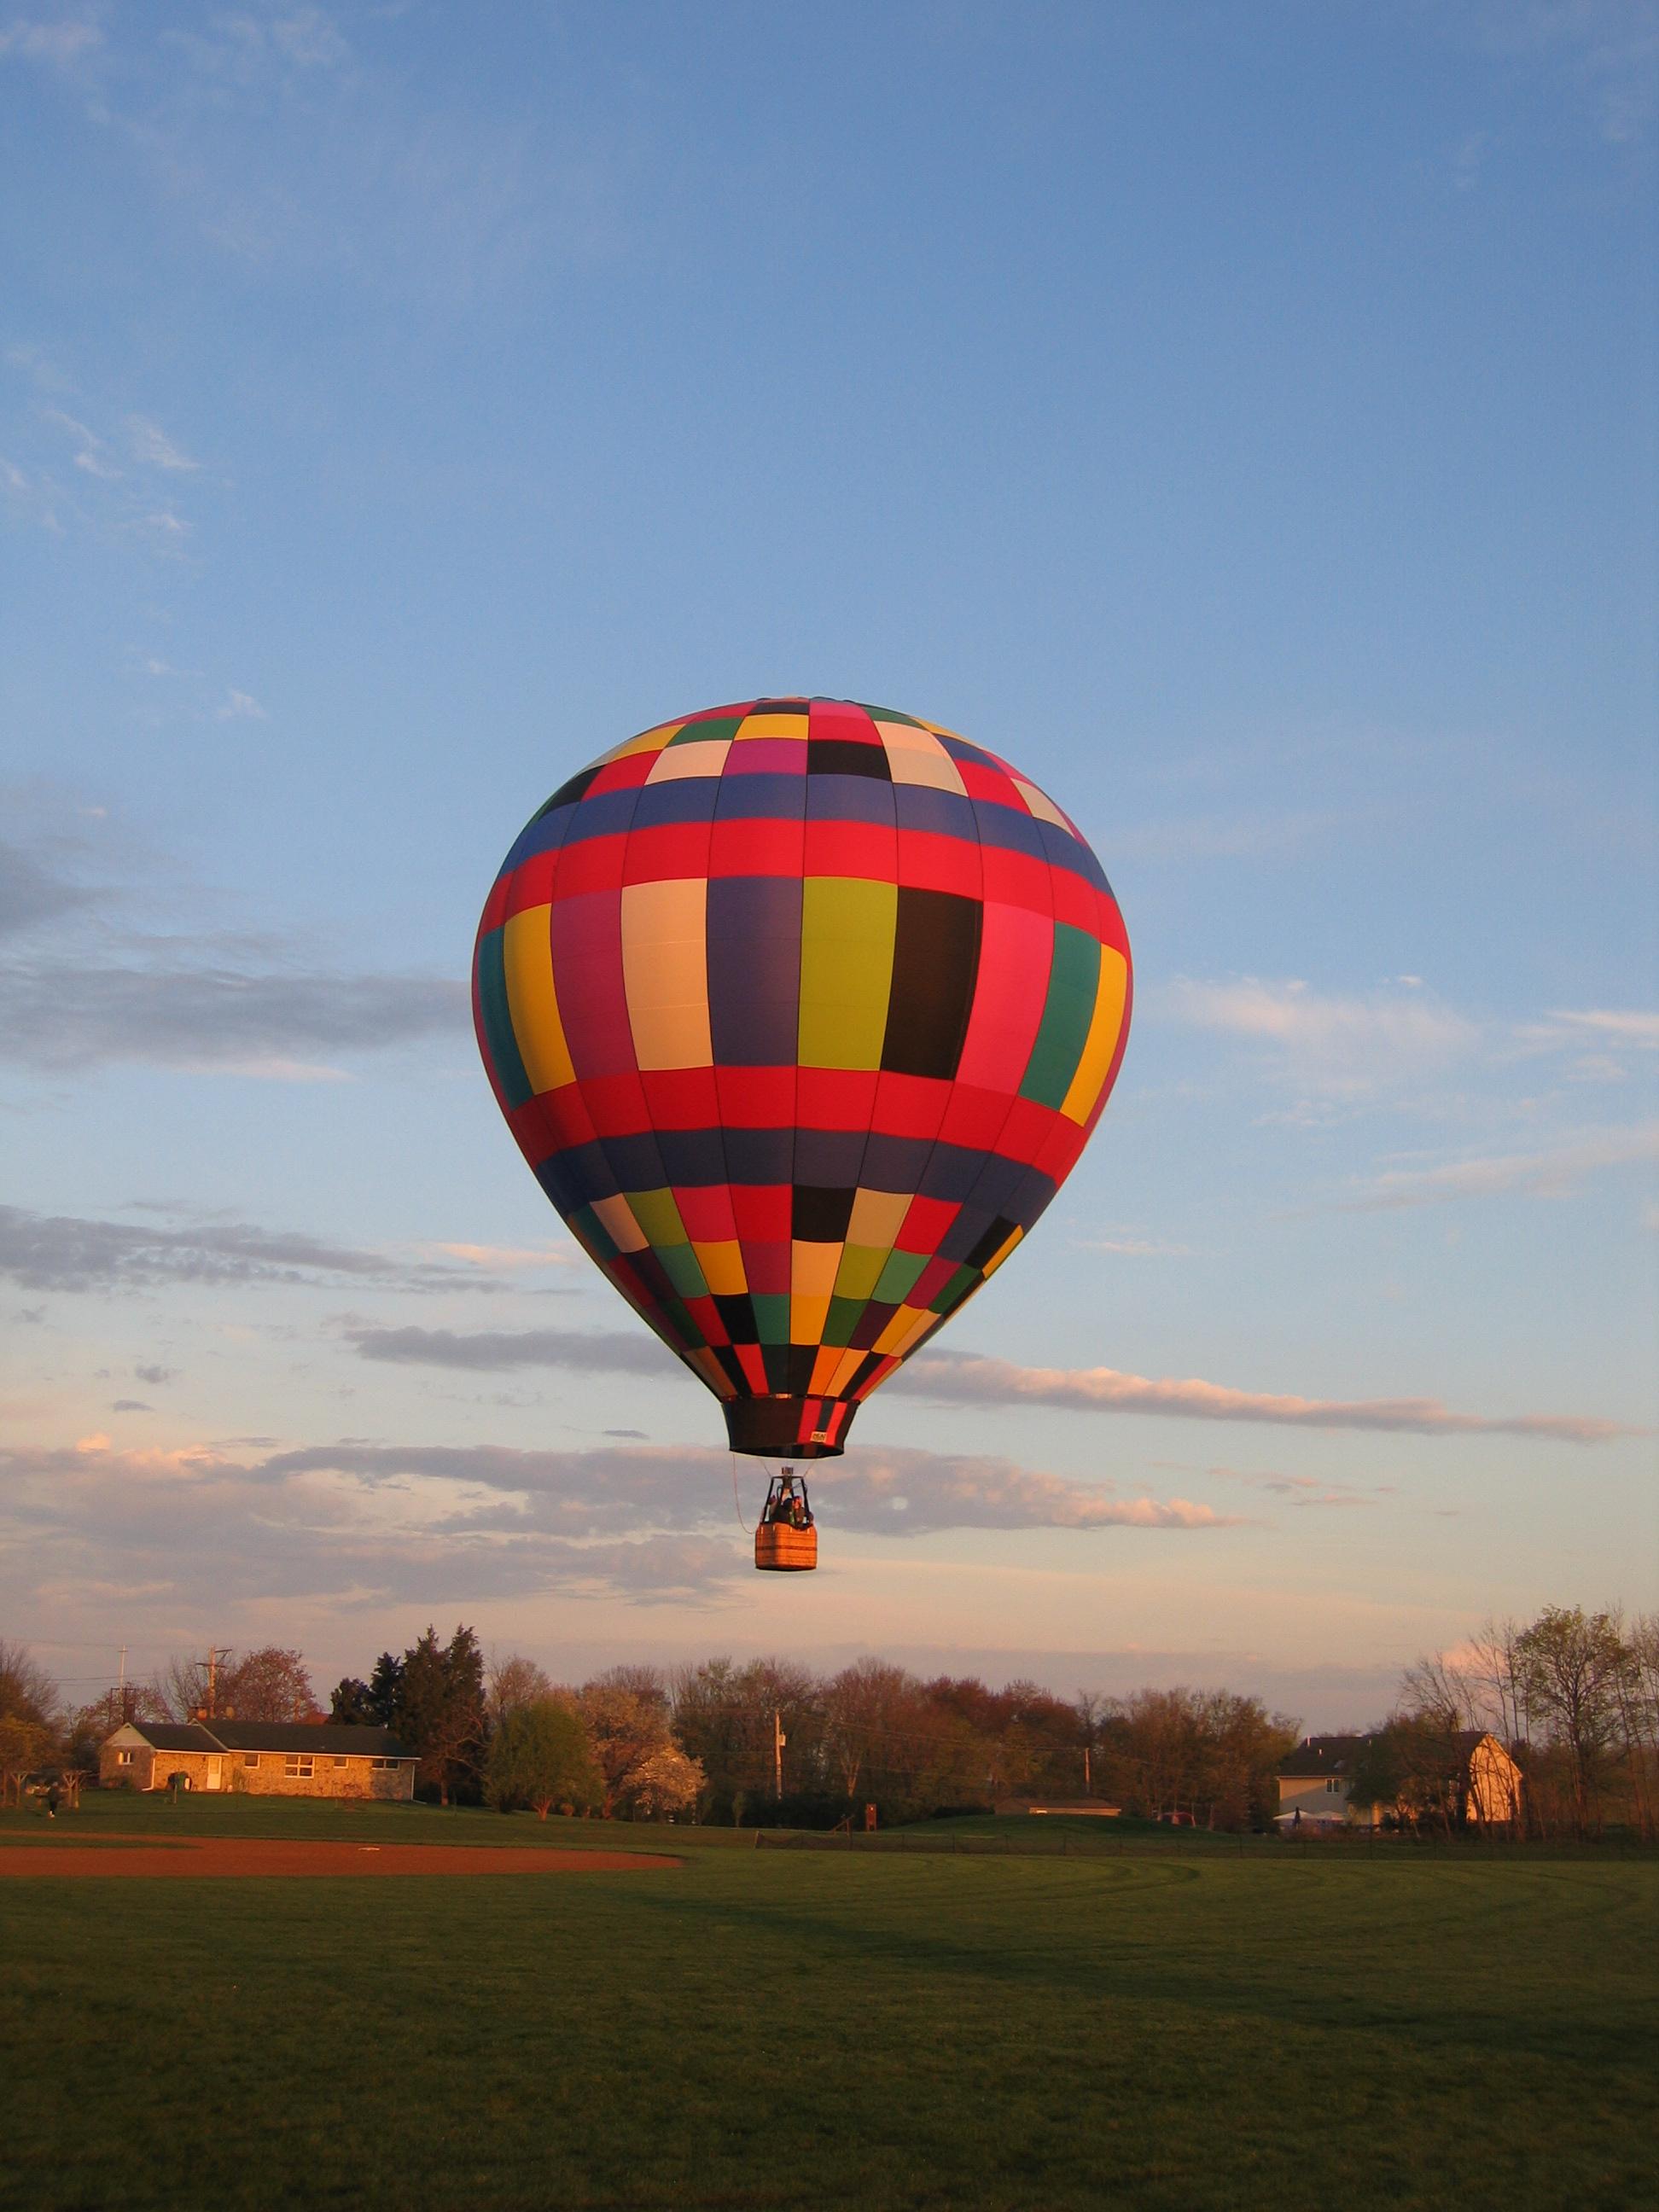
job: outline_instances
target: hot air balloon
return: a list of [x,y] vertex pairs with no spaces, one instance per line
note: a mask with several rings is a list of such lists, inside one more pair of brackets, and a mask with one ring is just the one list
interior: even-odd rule
[[722,1402],[732,1450],[785,1462],[757,1531],[757,1565],[788,1569],[816,1565],[817,1534],[798,1463],[842,1452],[857,1407],[1001,1266],[1037,1220],[1080,1153],[1112,1090],[1127,1031],[1132,985],[1127,935],[1102,867],[1073,823],[1039,787],[1001,759],[940,726],[884,708],[823,699],[767,698],[680,716],[628,739],[561,785],[512,846],[483,909],[474,962],[474,1019],[489,1081],[524,1157],[575,1239],[657,1334]]

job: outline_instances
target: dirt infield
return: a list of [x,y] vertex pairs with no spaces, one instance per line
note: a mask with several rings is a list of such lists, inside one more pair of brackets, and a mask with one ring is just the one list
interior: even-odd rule
[[419,1844],[366,1845],[341,1842],[208,1838],[156,1844],[147,1840],[131,1848],[110,1848],[66,1842],[0,1848],[0,1877],[153,1878],[457,1875],[632,1871],[672,1869],[683,1863],[676,1857],[643,1853],[574,1850]]

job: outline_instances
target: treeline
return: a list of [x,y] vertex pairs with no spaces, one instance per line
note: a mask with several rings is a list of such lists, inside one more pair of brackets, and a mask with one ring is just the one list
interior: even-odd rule
[[829,1676],[788,1660],[717,1658],[667,1671],[639,1665],[617,1667],[579,1686],[554,1684],[533,1662],[517,1655],[487,1662],[470,1630],[459,1627],[446,1645],[430,1631],[400,1657],[383,1653],[368,1678],[346,1678],[330,1697],[335,1720],[386,1724],[421,1756],[420,1786],[441,1798],[595,1811],[607,1817],[693,1817],[714,1824],[830,1826],[872,1804],[883,1825],[949,1810],[981,1809],[1011,1797],[1109,1801],[1129,1811],[1229,1828],[1266,1824],[1276,1808],[1275,1770],[1297,1728],[1251,1698],[1223,1692],[1144,1691],[1120,1702],[1085,1695],[1069,1704],[1030,1681],[994,1691],[975,1677],[923,1679],[880,1659],[865,1658]]
[[[0,1775],[14,1795],[31,1771],[96,1770],[99,1747],[122,1722],[212,1717],[386,1725],[417,1755],[419,1794],[439,1801],[722,1824],[830,1826],[873,1804],[882,1825],[1015,1800],[1108,1802],[1129,1814],[1228,1830],[1270,1827],[1278,1811],[1277,1775],[1301,1725],[1253,1697],[1221,1690],[1144,1689],[1119,1699],[1084,1693],[1068,1701],[1028,1680],[994,1690],[975,1677],[923,1677],[872,1656],[825,1675],[787,1659],[710,1659],[672,1669],[619,1665],[578,1685],[557,1683],[523,1655],[486,1655],[471,1627],[443,1638],[431,1626],[401,1654],[383,1652],[365,1677],[344,1677],[321,1704],[300,1651],[273,1645],[218,1662],[177,1661],[149,1684],[127,1683],[71,1711],[25,1647],[0,1641]],[[1531,1622],[1490,1621],[1454,1652],[1429,1655],[1405,1671],[1394,1711],[1370,1731],[1349,1770],[1352,1796],[1404,1825],[1449,1832],[1464,1824],[1469,1731],[1489,1732],[1512,1753],[1522,1773],[1520,1826],[1526,1835],[1593,1837],[1615,1831],[1659,1838],[1659,1617],[1548,1607]]]

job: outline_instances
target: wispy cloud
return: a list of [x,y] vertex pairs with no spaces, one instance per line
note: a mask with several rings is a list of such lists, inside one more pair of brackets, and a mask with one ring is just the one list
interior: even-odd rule
[[0,967],[0,1059],[54,1073],[128,1061],[276,1080],[319,1080],[338,1077],[332,1060],[465,1031],[465,987],[447,977],[368,975],[257,966],[236,942],[191,945],[133,940],[133,951],[149,959],[84,965],[57,958],[13,958]]
[[[494,1290],[501,1285],[475,1267],[444,1266],[384,1250],[354,1247],[299,1231],[275,1231],[239,1219],[163,1219],[153,1224],[38,1212],[0,1205],[0,1279],[35,1291],[108,1293],[180,1283],[220,1285],[242,1284],[336,1285],[347,1280],[402,1291]],[[156,1387],[174,1378],[176,1370],[152,1364],[134,1369],[138,1379]]]
[[528,1272],[553,1267],[561,1267],[572,1265],[579,1255],[579,1249],[573,1243],[531,1248],[446,1243],[433,1245],[429,1249],[471,1266],[495,1273]]
[[249,12],[216,14],[205,31],[166,30],[162,38],[200,76],[250,88],[273,79],[291,77],[295,72],[337,68],[350,59],[350,47],[333,18],[318,6],[303,6],[261,16]]
[[153,556],[179,556],[192,532],[192,516],[179,501],[185,490],[207,481],[200,465],[170,432],[147,413],[123,413],[85,391],[36,347],[12,346],[4,353],[5,366],[14,373],[10,416],[4,437],[10,451],[0,470],[0,482],[13,506],[58,535],[83,532],[101,541],[140,547]]
[[1579,1011],[1559,1010],[1550,1012],[1542,1024],[1523,1025],[1518,1034],[1522,1043],[1540,1049],[1576,1048],[1588,1041],[1636,1051],[1659,1051],[1659,1013],[1641,1010],[1590,1009]]
[[1274,1073],[1299,1089],[1347,1099],[1419,1079],[1474,1049],[1480,1036],[1477,1026],[1419,987],[1402,983],[1361,995],[1319,993],[1300,979],[1269,981],[1248,977],[1224,982],[1179,979],[1163,994],[1163,1010],[1185,1025],[1231,1036],[1262,1048]]
[[348,1323],[341,1332],[363,1358],[380,1363],[429,1366],[477,1372],[496,1372],[526,1369],[555,1369],[577,1372],[598,1371],[660,1376],[673,1370],[663,1345],[648,1333],[549,1329],[470,1332],[416,1327],[386,1328],[366,1323]]
[[1637,144],[1649,135],[1655,114],[1659,73],[1659,19],[1650,0],[1458,0],[1443,15],[1448,26],[1472,32],[1480,43],[1499,54],[1567,61],[1581,96],[1587,100],[1602,140],[1615,148]]
[[[1153,1380],[1104,1368],[1081,1370],[1036,1369],[978,1354],[922,1352],[889,1382],[887,1390],[941,1402],[988,1406],[1049,1405],[1090,1412],[1424,1434],[1510,1434],[1589,1444],[1627,1432],[1616,1423],[1588,1417],[1546,1414],[1485,1416],[1459,1413],[1429,1398],[1340,1401],[1246,1391],[1197,1380]],[[387,1362],[486,1370],[547,1367],[574,1370],[662,1374],[669,1371],[662,1347],[641,1334],[578,1330],[470,1331],[352,1325],[344,1332],[363,1358]]]
[[104,33],[96,23],[84,18],[42,21],[17,18],[0,28],[0,58],[41,63],[62,68],[69,66],[103,44]]
[[149,933],[112,920],[130,892],[106,882],[89,890],[90,855],[77,850],[76,872],[15,845],[0,845],[0,933],[9,942],[0,963],[0,1060],[52,1073],[131,1062],[283,1081],[339,1080],[341,1061],[467,1030],[467,992],[458,977],[377,974],[331,969],[278,939],[220,931]]
[[[385,1255],[334,1244],[304,1234],[273,1231],[238,1221],[168,1228],[39,1213],[12,1206],[0,1206],[0,1275],[27,1289],[61,1291],[105,1291],[174,1282],[222,1284],[380,1277],[389,1271]],[[137,1370],[145,1380],[163,1380],[168,1370],[151,1368]]]
[[1118,824],[1113,831],[1112,854],[1116,865],[1140,862],[1152,865],[1224,860],[1258,860],[1281,855],[1307,844],[1338,827],[1342,818],[1334,812],[1288,809],[1193,815],[1137,824]]
[[984,1356],[940,1352],[921,1354],[884,1387],[940,1402],[1000,1406],[1048,1405],[1080,1411],[1276,1425],[1301,1428],[1440,1435],[1498,1433],[1589,1445],[1630,1432],[1619,1424],[1594,1417],[1534,1413],[1489,1416],[1455,1413],[1434,1398],[1330,1401],[1243,1390],[1194,1379],[1150,1379],[1105,1368],[1072,1370],[1031,1368]]
[[131,415],[126,418],[132,456],[139,463],[169,472],[195,472],[201,465],[184,453],[156,422],[143,416]]
[[22,933],[45,925],[71,911],[91,904],[97,894],[88,885],[44,864],[36,855],[16,845],[0,842],[0,937]]
[[230,689],[216,711],[216,718],[221,720],[252,720],[263,721],[269,719],[265,710],[252,695],[236,689]]
[[41,409],[41,419],[64,433],[74,448],[73,465],[88,475],[107,480],[118,479],[122,471],[109,459],[104,441],[82,422],[60,409],[52,407]]
[[1097,1238],[1082,1238],[1073,1240],[1076,1249],[1129,1257],[1184,1257],[1192,1255],[1192,1248],[1183,1244],[1146,1238],[1122,1237],[1103,1237]]
[[1373,1211],[1411,1207],[1466,1199],[1515,1194],[1557,1199],[1576,1191],[1588,1177],[1601,1171],[1659,1158],[1659,1122],[1586,1133],[1546,1149],[1522,1153],[1468,1158],[1431,1166],[1398,1167],[1376,1174],[1361,1194],[1345,1202],[1347,1211]]

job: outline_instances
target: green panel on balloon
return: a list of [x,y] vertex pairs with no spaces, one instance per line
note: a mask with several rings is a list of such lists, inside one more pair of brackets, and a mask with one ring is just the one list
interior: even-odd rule
[[751,1294],[751,1303],[755,1312],[758,1341],[767,1345],[788,1345],[790,1339],[791,1298],[787,1295],[768,1294]]
[[702,1297],[708,1294],[708,1285],[701,1267],[689,1243],[656,1245],[656,1255],[677,1292],[683,1297]]
[[1055,923],[1052,965],[1042,1018],[1020,1090],[1021,1097],[1058,1110],[1066,1095],[1087,1039],[1097,994],[1100,957],[1100,943],[1084,931],[1064,923]]
[[866,1300],[865,1297],[836,1295],[831,1298],[824,1326],[823,1341],[829,1345],[844,1346],[850,1343],[853,1332],[865,1310]]
[[896,1305],[902,1304],[930,1262],[930,1256],[895,1250],[888,1257],[872,1295],[881,1302]]
[[513,1027],[505,980],[503,930],[489,932],[479,943],[476,963],[480,1011],[491,1064],[508,1107],[514,1109],[526,1103],[534,1093],[525,1069]]

